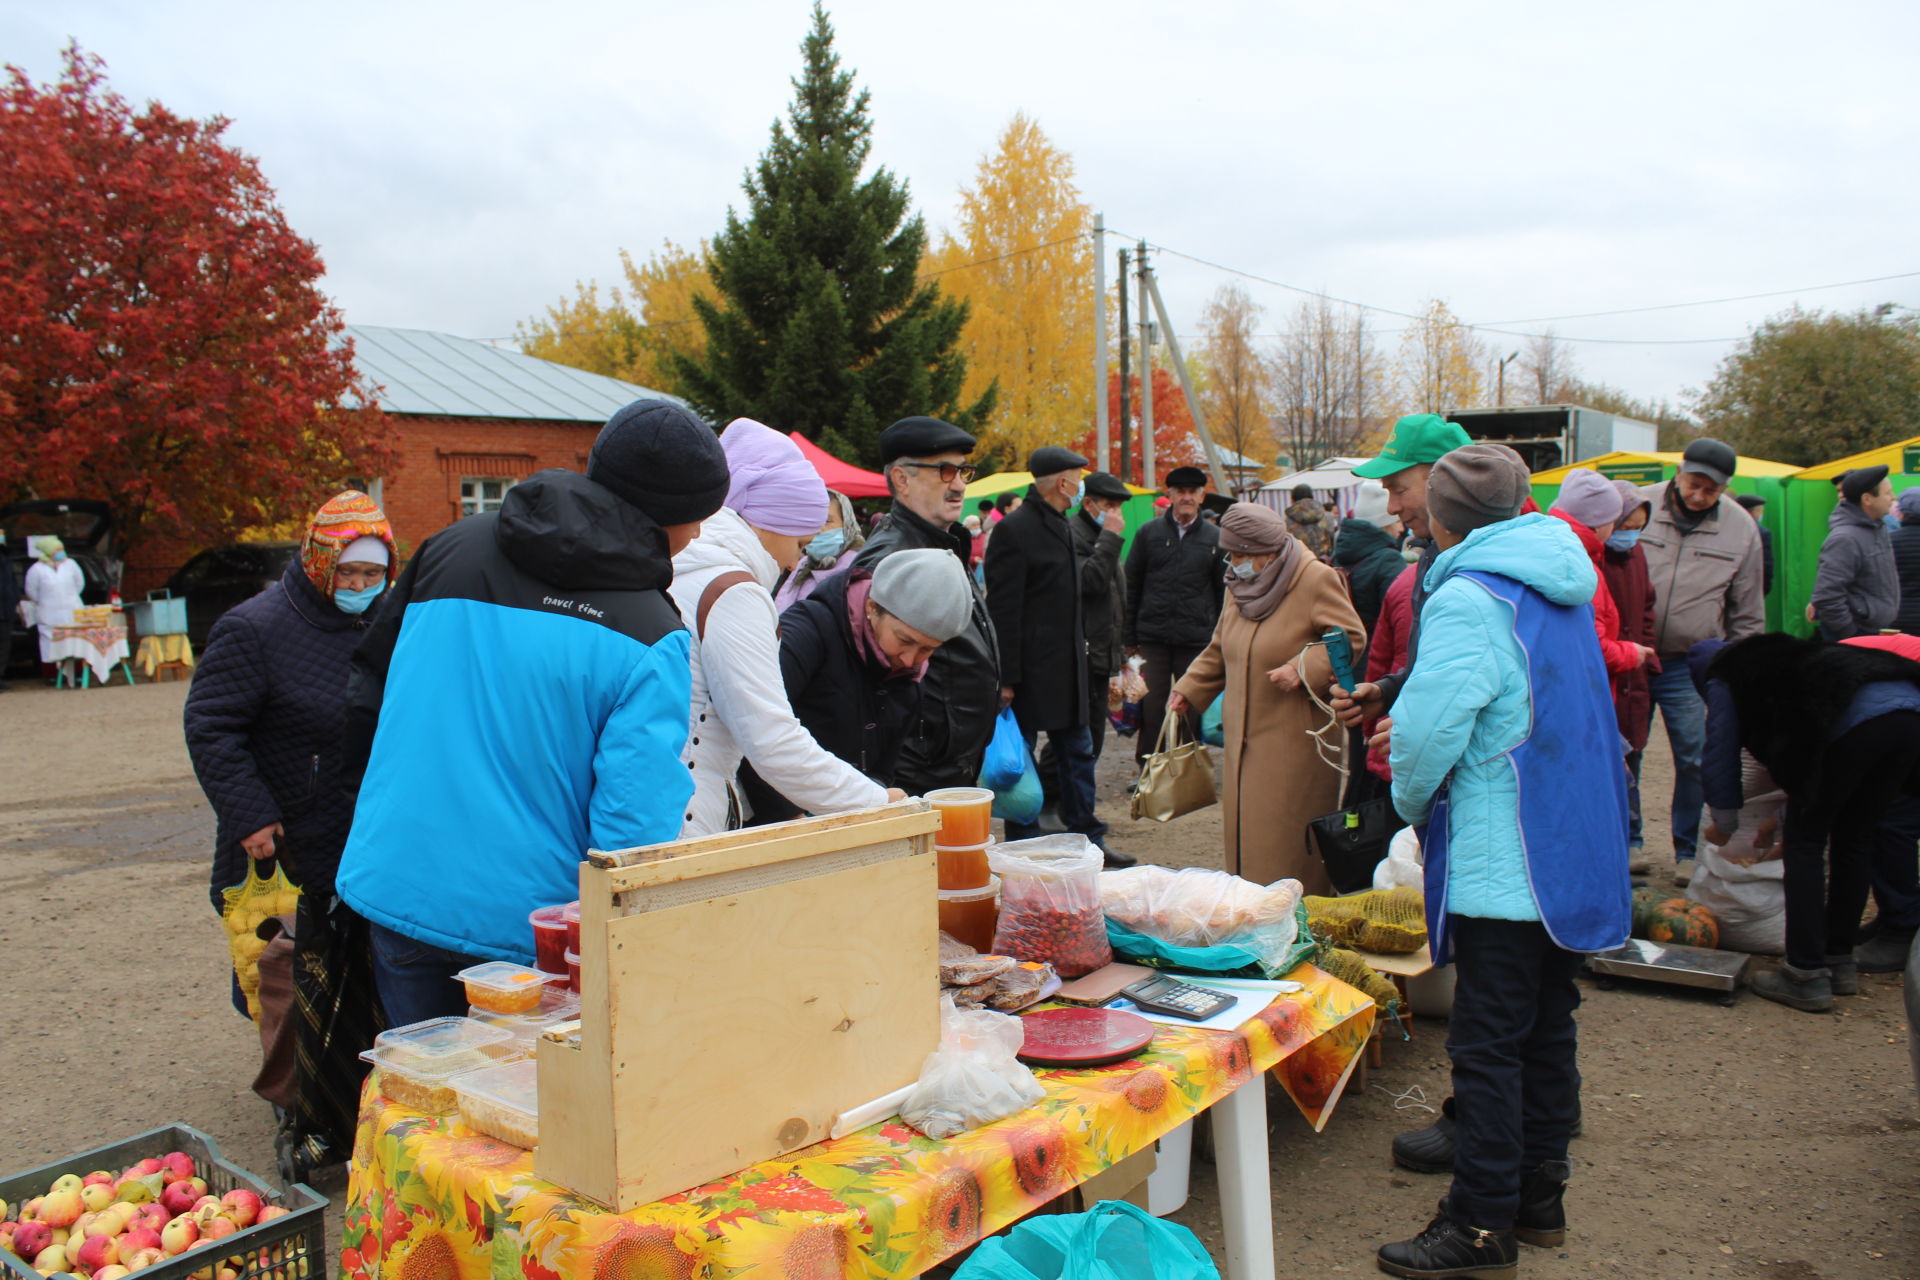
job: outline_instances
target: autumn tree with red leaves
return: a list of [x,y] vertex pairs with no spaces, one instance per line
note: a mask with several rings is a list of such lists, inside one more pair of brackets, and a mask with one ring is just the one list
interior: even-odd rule
[[99,497],[113,502],[124,545],[152,535],[211,540],[308,512],[349,474],[379,474],[395,461],[377,410],[362,405],[341,316],[317,287],[324,268],[315,246],[290,229],[254,159],[222,143],[226,119],[186,120],[155,103],[137,111],[108,87],[100,60],[69,46],[58,83],[39,87],[12,65],[0,94],[0,497]]
[[[1154,419],[1155,477],[1141,481],[1142,459],[1138,412],[1140,401],[1140,377],[1129,375],[1129,402],[1134,411],[1133,430],[1129,432],[1127,481],[1162,488],[1166,474],[1180,465],[1206,465],[1184,392],[1175,374],[1164,367],[1154,367],[1152,376]],[[1110,372],[1108,380],[1109,414],[1111,426],[1107,459],[1099,459],[1095,431],[1091,430],[1069,446],[1094,462],[1095,468],[1119,475],[1120,374]]]

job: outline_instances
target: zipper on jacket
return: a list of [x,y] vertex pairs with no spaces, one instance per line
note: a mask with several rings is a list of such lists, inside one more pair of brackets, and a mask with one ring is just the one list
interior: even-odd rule
[[317,798],[320,767],[320,755],[316,753],[311,756],[311,763],[308,800],[313,800]]

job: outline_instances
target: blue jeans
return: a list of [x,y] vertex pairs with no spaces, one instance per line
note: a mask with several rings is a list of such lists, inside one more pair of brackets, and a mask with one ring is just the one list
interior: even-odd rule
[[369,921],[370,939],[375,980],[389,1026],[399,1027],[436,1018],[466,1016],[468,1006],[463,987],[453,976],[459,971],[482,961],[432,945]]
[[[1096,817],[1095,752],[1090,729],[1086,724],[1063,729],[1047,731],[1058,781],[1058,814],[1067,830],[1086,835],[1098,844],[1109,828]],[[1005,823],[1008,840],[1033,838],[1043,833],[1040,825],[1009,822]],[[1038,732],[1024,733],[1028,751],[1032,752]]]
[[1581,1000],[1575,979],[1584,957],[1557,947],[1541,922],[1449,916],[1456,973],[1456,990],[1447,1035],[1456,1123],[1454,1173],[1450,1196],[1454,1218],[1476,1227],[1499,1230],[1513,1226],[1525,1172],[1547,1161],[1565,1160],[1572,1127],[1579,1110],[1580,1078],[1576,1062],[1577,1035],[1574,1013]]
[[1705,705],[1692,680],[1684,654],[1672,658],[1662,654],[1663,670],[1650,676],[1652,699],[1662,718],[1674,759],[1675,779],[1671,810],[1672,840],[1676,860],[1695,857],[1704,801],[1701,766],[1705,742]]

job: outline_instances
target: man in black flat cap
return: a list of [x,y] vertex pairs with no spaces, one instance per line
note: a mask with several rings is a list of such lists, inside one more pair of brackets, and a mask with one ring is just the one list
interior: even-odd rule
[[1108,684],[1124,659],[1125,585],[1119,558],[1125,527],[1121,509],[1132,495],[1123,483],[1108,473],[1096,471],[1086,475],[1085,492],[1076,515],[1069,522],[1080,567],[1083,626],[1087,659],[1088,719],[1096,761],[1103,748],[1108,718]]
[[[1173,684],[1209,643],[1220,612],[1224,592],[1225,560],[1220,550],[1218,525],[1200,517],[1207,476],[1197,467],[1181,465],[1167,474],[1168,511],[1139,528],[1126,561],[1126,612],[1123,641],[1128,655],[1142,654],[1147,695],[1141,706],[1142,723],[1134,744],[1137,764],[1154,750]],[[1195,739],[1199,733],[1199,716],[1190,715],[1188,727]]]
[[[922,681],[919,709],[904,743],[894,783],[912,796],[943,787],[976,786],[985,747],[1001,704],[998,658],[993,624],[977,584],[973,586],[973,617],[968,627],[933,653]],[[966,460],[976,445],[973,436],[952,424],[930,417],[910,417],[896,422],[879,435],[882,468],[893,502],[887,522],[869,538],[853,565],[870,570],[893,552],[929,547],[950,550],[970,570],[972,538],[958,522],[965,503],[965,487],[977,469]]]
[[1902,599],[1890,534],[1883,521],[1894,505],[1888,466],[1879,465],[1847,471],[1839,488],[1840,500],[1829,518],[1829,532],[1820,551],[1817,575],[1810,606],[1823,638],[1832,642],[1875,633],[1892,625]]
[[[1089,721],[1087,664],[1080,563],[1065,512],[1082,498],[1085,458],[1057,445],[1034,450],[1027,467],[1034,477],[1025,502],[1002,521],[989,540],[984,562],[988,605],[999,642],[1001,701],[1012,706],[1030,750],[1040,732],[1047,733],[1057,770],[1060,818],[1068,830],[1081,833],[1105,850],[1106,826],[1095,815],[1095,759]],[[1042,834],[1038,825],[1007,822],[1008,839],[1024,839]],[[1108,865],[1128,865],[1129,861],[1108,853]]]

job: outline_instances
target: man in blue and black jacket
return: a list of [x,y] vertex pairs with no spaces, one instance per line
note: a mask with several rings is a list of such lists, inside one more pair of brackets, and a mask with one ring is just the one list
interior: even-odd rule
[[577,898],[577,867],[588,847],[616,849],[677,839],[693,783],[680,757],[687,738],[691,688],[688,635],[667,592],[674,556],[722,504],[728,489],[727,463],[712,429],[676,403],[646,399],[617,411],[595,441],[584,475],[556,468],[511,488],[499,511],[469,517],[427,540],[411,560],[355,659],[349,711],[349,767],[365,769],[337,883],[340,896],[370,921],[376,978],[389,1023],[396,1026],[464,1012],[467,1000],[452,974],[477,960],[534,961],[529,911]]

